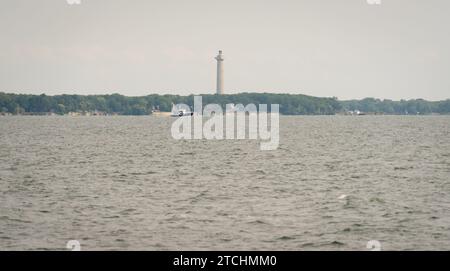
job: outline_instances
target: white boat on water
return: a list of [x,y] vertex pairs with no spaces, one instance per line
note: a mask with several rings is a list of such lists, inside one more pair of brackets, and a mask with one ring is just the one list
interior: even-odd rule
[[173,105],[171,113],[172,118],[173,117],[180,117],[191,116],[194,114],[191,111],[184,108],[179,108],[175,105]]

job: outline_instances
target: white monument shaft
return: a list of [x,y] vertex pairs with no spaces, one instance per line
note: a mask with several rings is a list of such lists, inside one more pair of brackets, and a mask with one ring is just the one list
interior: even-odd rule
[[224,59],[222,53],[222,51],[219,51],[219,55],[215,58],[217,61],[217,93],[218,95],[222,95],[224,91],[224,87],[223,68],[223,63]]

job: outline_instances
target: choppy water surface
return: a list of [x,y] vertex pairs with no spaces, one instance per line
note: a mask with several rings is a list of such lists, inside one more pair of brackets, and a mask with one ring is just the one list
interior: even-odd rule
[[280,117],[280,148],[275,151],[260,151],[258,141],[174,141],[170,134],[171,118],[154,117],[0,117],[0,250],[64,250],[68,240],[79,239],[83,250],[173,250],[177,249],[190,250],[365,250],[368,240],[379,240],[384,250],[424,250],[450,249],[450,117],[340,117]]

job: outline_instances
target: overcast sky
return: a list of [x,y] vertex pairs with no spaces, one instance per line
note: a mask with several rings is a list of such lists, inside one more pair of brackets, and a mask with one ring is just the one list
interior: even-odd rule
[[370,97],[396,99],[423,98],[433,100],[450,98],[450,0],[382,0],[382,5],[369,5],[366,0],[127,0],[81,0],[81,5],[69,5],[66,0],[0,0],[0,91],[17,93],[48,94],[92,94],[115,93],[137,96],[155,93],[188,94],[215,93],[216,51],[224,50],[225,88],[226,93],[252,92],[300,93],[317,96],[336,96],[340,99],[346,99]]

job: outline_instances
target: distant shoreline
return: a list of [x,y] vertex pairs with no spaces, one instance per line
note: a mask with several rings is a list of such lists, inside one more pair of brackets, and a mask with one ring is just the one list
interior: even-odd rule
[[[140,115],[163,114],[171,111],[174,104],[185,104],[193,108],[194,95],[185,96],[175,95],[161,95],[155,94],[138,97],[129,97],[117,94],[107,95],[62,95],[50,96],[43,94],[39,95],[15,94],[0,92],[0,115],[92,115],[96,116],[111,115]],[[299,94],[249,93],[239,93],[241,94],[219,95],[206,94],[202,96],[204,104],[220,104],[224,109],[226,104],[241,104],[245,105],[252,104],[258,105],[263,104],[279,104],[281,115],[434,115],[450,115],[450,99],[439,101],[428,101],[421,99],[396,101],[367,98],[360,100],[353,100],[341,101],[334,97],[316,97]]]
[[[101,115],[75,115],[63,114],[65,115],[57,114],[6,114],[0,113],[0,118],[5,117],[56,117],[79,118],[90,118],[113,117],[151,117],[172,118],[171,112],[161,112],[165,114],[132,115],[111,114]],[[450,114],[441,114],[437,113],[425,114],[415,114],[417,115],[409,114],[371,114],[357,115],[345,114],[323,115],[314,114],[296,115],[286,115],[280,113],[281,116],[288,117],[341,117],[366,117],[399,116],[403,116],[412,117],[416,116],[423,117],[429,117],[450,116]]]

